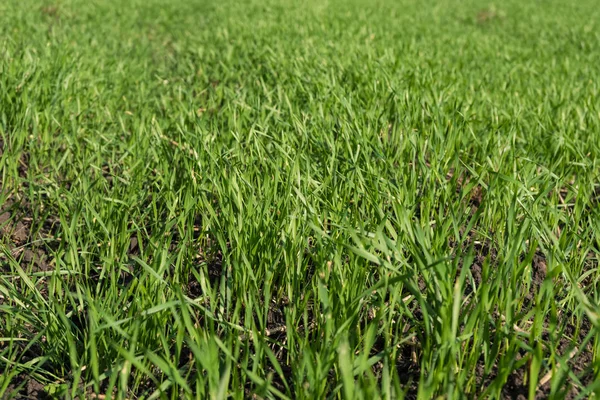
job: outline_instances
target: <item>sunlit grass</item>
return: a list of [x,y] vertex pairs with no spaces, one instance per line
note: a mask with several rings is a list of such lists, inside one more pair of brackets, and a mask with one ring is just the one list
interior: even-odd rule
[[421,398],[590,397],[600,390],[598,260],[600,249],[600,13],[592,0],[571,4],[562,2],[408,1],[228,1],[7,0],[0,5],[0,188],[0,397],[22,396],[34,380],[42,393],[60,398],[91,398],[93,393],[111,398],[402,398],[405,394]]

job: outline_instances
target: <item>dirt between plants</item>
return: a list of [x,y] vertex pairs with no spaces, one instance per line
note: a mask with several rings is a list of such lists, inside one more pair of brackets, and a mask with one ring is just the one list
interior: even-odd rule
[[[558,349],[559,357],[566,357],[570,370],[578,376],[584,387],[594,382],[594,373],[592,369],[593,354],[592,341],[583,347],[578,347],[594,328],[585,315],[579,328],[569,321],[560,335]],[[482,271],[485,261],[492,268],[498,265],[498,253],[488,240],[475,241],[474,235],[468,237],[466,243],[462,245],[463,250],[472,244],[475,252],[475,258],[470,267],[473,283],[467,282],[465,294],[469,294],[483,283]],[[537,249],[526,272],[531,274],[530,285],[521,287],[524,293],[524,309],[528,310],[534,306],[535,298],[547,276],[547,263],[545,255],[541,250]],[[529,373],[529,362],[514,371],[509,375],[502,389],[502,396],[507,399],[527,399],[529,392],[529,384],[527,380]],[[550,392],[551,371],[542,372],[539,385],[536,389],[535,399],[547,399]],[[482,384],[482,390],[490,384],[497,376],[497,365],[486,377],[483,366],[483,359],[477,369],[477,381]],[[571,377],[569,376],[564,378],[561,398],[574,399],[578,397],[579,392]],[[544,324],[545,331],[542,336],[545,341],[550,339],[548,331],[549,325],[547,320]],[[516,362],[526,356],[527,352],[523,351],[516,355]],[[570,321],[574,317],[565,315],[561,320]],[[450,242],[450,248],[456,247],[456,243]],[[588,256],[588,260],[595,260],[595,258]],[[521,255],[520,260],[524,260],[525,255]]]
[[57,229],[58,220],[47,220],[36,231],[32,231],[33,214],[27,202],[15,200],[11,198],[0,206],[0,242],[5,246],[8,253],[0,254],[0,261],[1,263],[0,272],[8,272],[10,268],[8,259],[9,255],[20,264],[24,271],[31,273],[43,271],[48,271],[53,269],[48,252],[48,242],[54,239],[53,232]]
[[43,384],[40,383],[25,374],[20,374],[8,387],[4,397],[2,399],[48,399],[51,397],[46,392]]

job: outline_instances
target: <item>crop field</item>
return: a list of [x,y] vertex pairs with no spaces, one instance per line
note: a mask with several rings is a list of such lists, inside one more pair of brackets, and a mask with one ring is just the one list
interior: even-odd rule
[[54,398],[113,399],[434,399],[583,399],[600,397],[600,8],[597,1],[377,0],[0,0],[0,399]]

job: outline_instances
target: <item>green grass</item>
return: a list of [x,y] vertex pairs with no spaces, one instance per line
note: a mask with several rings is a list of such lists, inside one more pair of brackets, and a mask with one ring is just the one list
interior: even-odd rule
[[290,0],[244,1],[7,0],[0,3],[0,215],[0,398],[25,396],[34,380],[45,394],[60,398],[91,398],[93,393],[115,398],[401,398],[406,394],[420,398],[591,397],[600,390],[600,269],[600,12],[595,1],[507,1],[494,5],[486,1],[341,0],[298,2]]

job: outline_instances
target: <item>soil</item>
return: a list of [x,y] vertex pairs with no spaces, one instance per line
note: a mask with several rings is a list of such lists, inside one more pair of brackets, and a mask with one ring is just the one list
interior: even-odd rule
[[[53,269],[48,244],[54,239],[53,232],[57,229],[58,221],[50,218],[34,231],[32,229],[34,214],[26,201],[9,198],[4,204],[0,205],[0,241],[6,248],[11,257],[15,259],[26,272],[31,273],[48,271]],[[0,273],[9,271],[8,254],[0,254]]]
[[[17,262],[23,270],[28,274],[53,270],[51,259],[48,252],[47,241],[55,227],[55,223],[48,221],[42,224],[42,228],[32,231],[33,213],[27,202],[10,197],[5,203],[0,205],[0,246],[5,246],[6,252],[0,253],[0,274],[9,272],[11,268],[9,258]],[[21,374],[12,380],[5,394],[5,398],[26,399],[40,399],[49,398],[44,391],[45,386],[26,374]],[[42,355],[40,349],[33,346],[23,357],[22,362]],[[45,278],[34,280],[39,291],[44,297],[47,293],[45,282]],[[4,303],[4,298],[0,295],[0,305]],[[22,332],[26,335],[34,335],[33,331],[28,333]],[[0,375],[3,367],[0,362]],[[2,331],[0,326],[0,337]]]
[[3,398],[1,399],[20,399],[49,399],[51,398],[46,392],[43,384],[40,383],[25,374],[21,374],[10,384]]
[[[558,349],[560,355],[567,358],[571,369],[585,386],[590,384],[595,380],[592,368],[593,352],[592,344],[588,343],[584,348],[576,348],[581,343],[593,328],[588,318],[584,317],[576,338],[575,333],[577,328],[571,324],[567,324],[564,333],[561,337]],[[491,242],[485,240],[476,240],[478,234],[474,233],[467,236],[466,242],[461,245],[461,251],[465,251],[469,246],[473,246],[474,252],[474,260],[470,267],[472,282],[467,279],[465,293],[469,294],[483,283],[483,268],[485,261],[492,269],[499,264],[498,253]],[[531,273],[530,284],[523,287],[525,303],[523,307],[527,310],[534,306],[535,298],[547,276],[547,261],[543,252],[537,248],[529,267],[525,269],[525,273]],[[527,363],[510,374],[502,389],[502,396],[507,399],[527,399],[529,390],[527,379],[529,368],[529,363]],[[477,370],[477,376],[476,381],[480,383],[482,390],[490,384],[497,376],[497,366],[493,368],[490,375],[484,375],[483,360]],[[564,391],[561,397],[572,399],[576,398],[579,394],[571,377],[567,377],[564,383]],[[537,388],[535,399],[547,399],[550,393],[550,384],[549,380]],[[474,191],[478,195],[470,198],[470,204],[474,209],[481,204],[480,191]],[[451,240],[449,247],[454,251],[458,250],[459,245]],[[588,255],[588,261],[591,265],[597,258],[593,255]],[[547,370],[541,370],[540,378],[549,373]],[[572,316],[563,316],[562,320],[567,322]],[[521,262],[526,258],[524,253],[520,258]],[[546,331],[544,340],[549,340],[548,334]],[[548,328],[548,322],[544,325]],[[525,353],[519,356],[524,357]],[[458,264],[462,267],[462,262]]]

